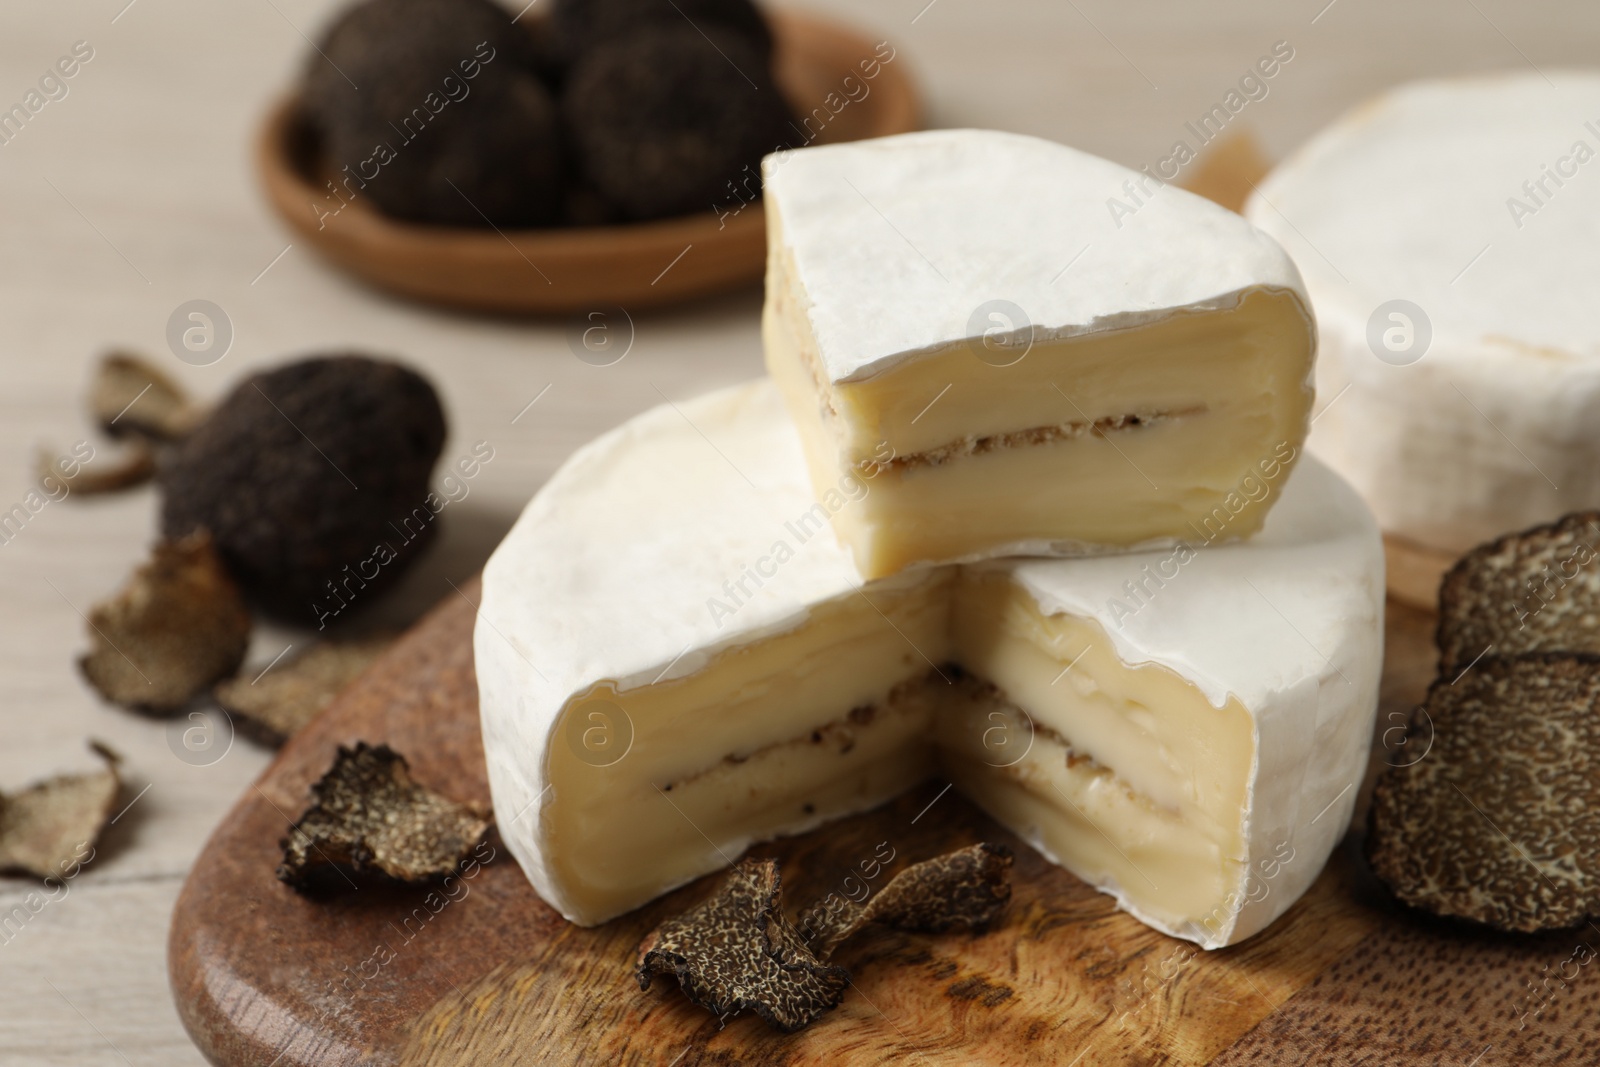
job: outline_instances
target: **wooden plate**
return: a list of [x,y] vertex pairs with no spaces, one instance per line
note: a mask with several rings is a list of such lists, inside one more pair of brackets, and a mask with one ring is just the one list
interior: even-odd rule
[[[680,302],[760,280],[765,265],[765,226],[759,200],[724,218],[715,213],[626,225],[505,231],[420,225],[387,218],[358,197],[335,215],[322,216],[329,195],[307,150],[304,133],[293,120],[293,101],[284,99],[269,115],[259,137],[257,156],[262,182],[270,203],[301,240],[335,264],[377,286],[424,301],[470,310],[538,314],[572,313],[614,305],[634,309]],[[776,79],[798,116],[815,115],[808,128],[818,144],[904,133],[918,128],[920,104],[902,56],[880,64],[875,78],[864,79],[860,63],[874,57],[878,42],[827,20],[786,11],[772,11]],[[849,101],[844,79],[852,78],[858,100]]]
[[[572,927],[541,902],[505,854],[449,891],[368,889],[314,904],[274,880],[280,840],[340,742],[387,741],[410,758],[417,778],[458,798],[488,803],[470,648],[476,586],[450,597],[286,748],[217,829],[195,866],[175,909],[169,948],[170,978],[181,1016],[205,1056],[223,1066],[506,1064],[773,1065],[1275,1064],[1503,1064],[1593,1062],[1588,1022],[1600,1008],[1600,982],[1571,979],[1576,932],[1512,939],[1402,913],[1365,872],[1354,831],[1309,893],[1266,933],[1231,949],[1206,954],[1147,929],[1022,844],[937,780],[878,810],[754,850],[782,860],[786,903],[795,909],[838,889],[857,864],[887,843],[901,864],[979,840],[1001,840],[1017,850],[1014,901],[998,928],[980,937],[868,932],[837,956],[854,977],[843,1003],[808,1030],[787,1037],[746,1016],[721,1027],[666,979],[641,992],[630,976],[633,948],[650,926],[710,892],[715,875],[597,929]],[[1391,603],[1379,732],[1403,720],[1432,676],[1431,617]]]

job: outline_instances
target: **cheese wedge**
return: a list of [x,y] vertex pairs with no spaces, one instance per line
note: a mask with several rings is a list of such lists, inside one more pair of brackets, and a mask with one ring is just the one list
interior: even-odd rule
[[1321,407],[1307,446],[1364,494],[1384,530],[1423,545],[1458,553],[1504,533],[1600,504],[1600,440],[1593,413],[1600,400],[1600,325],[1592,297],[1600,271],[1600,74],[1552,70],[1419,82],[1393,90],[1338,119],[1275,170],[1246,207],[1249,218],[1288,247],[1304,275],[1322,332],[1316,389]]
[[[929,776],[947,776],[1000,821],[1155,927],[1215,948],[1261,930],[1310,884],[1348,823],[1372,728],[1381,645],[1382,561],[1376,526],[1350,489],[1317,463],[1277,467],[1282,500],[1251,542],[1209,544],[1200,535],[1158,552],[1064,560],[1028,560],[916,569],[866,584],[827,524],[828,504],[813,498],[799,439],[773,383],[761,381],[648,412],[581,449],[536,496],[487,565],[475,647],[486,757],[500,831],[540,894],[571,921],[595,925],[734,860],[751,843],[873,807]],[[835,486],[842,510],[862,506],[879,488],[868,479],[853,497]]]
[[1315,331],[1296,268],[1279,246],[1235,214],[1140,173],[1047,141],[994,131],[950,130],[814,148],[768,157],[764,172],[769,255],[763,334],[767,363],[800,429],[817,495],[847,479],[875,478],[865,505],[837,512],[832,520],[864,576],[881,577],[916,563],[1016,554],[1062,554],[1174,541],[1206,521],[1233,539],[1259,530],[1271,500],[1246,497],[1261,458],[1298,448],[1307,430]]

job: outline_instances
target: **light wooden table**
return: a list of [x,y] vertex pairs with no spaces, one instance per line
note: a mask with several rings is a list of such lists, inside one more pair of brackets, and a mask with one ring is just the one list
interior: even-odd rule
[[[398,354],[428,371],[443,392],[453,425],[446,458],[488,439],[496,456],[449,515],[443,544],[387,609],[395,619],[419,610],[476,568],[530,494],[580,442],[644,408],[758,374],[757,291],[639,320],[634,350],[618,365],[598,369],[573,358],[562,325],[475,320],[399,305],[326,270],[269,217],[253,184],[249,145],[263,107],[293,76],[330,6],[320,0],[64,0],[8,7],[0,40],[0,106],[10,106],[76,41],[88,41],[95,56],[0,154],[0,511],[28,491],[34,447],[94,439],[80,408],[87,371],[110,344],[147,350],[201,395],[216,395],[249,368],[305,352],[350,347]],[[1050,137],[1135,165],[1156,160],[1277,41],[1288,41],[1295,56],[1240,116],[1278,156],[1347,107],[1390,83],[1425,74],[1583,64],[1600,42],[1600,6],[1575,3],[1532,6],[1507,0],[1261,0],[1126,2],[1107,0],[903,0],[864,5],[828,0],[815,4],[882,31],[926,87],[931,124],[999,127]],[[98,862],[15,933],[0,928],[0,1060],[7,1064],[198,1064],[170,1002],[163,959],[167,923],[181,880],[213,824],[267,762],[268,753],[240,739],[216,762],[198,767],[175,756],[167,725],[106,707],[79,681],[72,660],[84,643],[80,611],[118,585],[153,535],[155,497],[148,489],[114,498],[53,502],[0,550],[0,666],[6,686],[0,721],[0,785],[12,788],[45,774],[93,766],[83,739],[101,737],[126,754],[133,802],[103,841]],[[231,352],[212,367],[188,367],[167,353],[164,327],[176,306],[200,297],[222,306],[236,330]],[[254,658],[263,662],[306,635],[270,630],[258,634]],[[0,917],[24,899],[29,883],[0,881]]]

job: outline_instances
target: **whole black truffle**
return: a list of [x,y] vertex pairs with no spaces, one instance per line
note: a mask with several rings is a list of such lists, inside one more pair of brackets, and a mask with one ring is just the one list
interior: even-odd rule
[[751,0],[558,0],[550,13],[550,25],[558,47],[569,60],[575,60],[597,45],[624,37],[642,29],[693,26],[709,32],[717,28],[741,36],[760,51],[764,65],[772,50],[771,32],[763,15]]
[[364,0],[342,13],[308,59],[300,110],[320,140],[322,161],[334,184],[323,210],[339,210],[343,202],[367,197],[385,213],[408,220],[453,225],[519,227],[557,222],[563,213],[563,152],[557,105],[537,71],[539,56],[531,36],[492,0]]
[[382,593],[420,553],[436,532],[436,513],[427,506],[429,478],[446,436],[444,415],[434,390],[420,374],[397,364],[352,354],[306,359],[245,379],[175,451],[162,468],[162,527],[167,538],[179,538],[201,527],[209,530],[230,573],[258,603],[289,618],[317,625]]
[[593,48],[572,69],[562,103],[580,167],[593,186],[631,217],[641,219],[710,211],[723,204],[742,204],[758,185],[761,157],[793,139],[792,116],[758,49],[740,36],[714,31],[707,37],[694,27],[685,25],[646,30]]

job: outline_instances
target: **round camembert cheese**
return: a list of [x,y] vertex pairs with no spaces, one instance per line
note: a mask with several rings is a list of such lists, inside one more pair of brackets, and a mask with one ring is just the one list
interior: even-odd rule
[[1600,281],[1600,73],[1552,70],[1421,82],[1403,86],[1348,113],[1276,169],[1247,206],[1247,216],[1291,251],[1309,291],[1321,332],[1317,377],[1318,407],[1307,446],[1363,493],[1386,533],[1451,552],[1600,502],[1600,316],[1590,289]]
[[749,844],[875,806],[927,778],[951,781],[1001,822],[1155,928],[1216,948],[1262,930],[1311,884],[1347,825],[1366,761],[1379,675],[1383,582],[1380,540],[1369,512],[1338,476],[1286,446],[1264,452],[1236,488],[1241,499],[1282,493],[1260,535],[1227,544],[1198,527],[1173,547],[1118,556],[918,568],[865,585],[828,520],[877,493],[871,477],[850,477],[814,496],[799,438],[775,386],[766,380],[651,410],[579,450],[535,497],[486,567],[475,646],[484,740],[499,829],[541,896],[571,921],[595,925],[735,860]]

